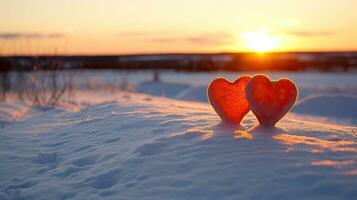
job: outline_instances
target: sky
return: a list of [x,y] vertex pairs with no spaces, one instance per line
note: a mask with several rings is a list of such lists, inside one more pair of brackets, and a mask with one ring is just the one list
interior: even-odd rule
[[132,54],[149,53],[244,52],[253,51],[258,52],[281,51],[344,51],[357,50],[357,0],[234,0],[0,0],[0,55],[83,54]]

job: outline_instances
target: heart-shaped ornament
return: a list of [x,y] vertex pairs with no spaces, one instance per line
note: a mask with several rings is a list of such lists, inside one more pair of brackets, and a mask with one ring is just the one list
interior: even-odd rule
[[242,76],[233,82],[233,83],[223,78],[217,78],[212,81],[209,85],[207,91],[208,98],[210,103],[218,115],[219,115],[223,122],[234,123],[239,124],[242,120],[245,115],[249,112],[249,104],[246,98],[245,88],[250,78],[249,76]]
[[250,79],[247,85],[246,92],[246,96],[250,106],[250,108],[259,121],[260,125],[267,127],[274,127],[277,122],[285,115],[288,113],[295,103],[298,95],[298,91],[296,86],[291,80],[287,79],[281,79],[277,81],[272,81],[267,77],[263,75],[256,75]]

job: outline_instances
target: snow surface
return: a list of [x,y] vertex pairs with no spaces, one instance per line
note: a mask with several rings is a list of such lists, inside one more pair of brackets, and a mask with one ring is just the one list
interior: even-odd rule
[[294,112],[318,116],[324,116],[334,118],[343,118],[347,120],[350,119],[352,123],[356,124],[357,116],[357,95],[341,94],[317,94],[315,95],[311,95],[302,99],[296,106],[294,109]]
[[[162,82],[148,82],[148,76],[143,73],[125,77],[136,89],[149,94],[133,92],[78,91],[74,100],[69,104],[53,107],[32,105],[25,102],[4,102],[0,104],[0,199],[355,199],[357,194],[357,138],[356,115],[352,111],[356,110],[356,80],[349,75],[289,74],[283,75],[296,80],[302,94],[293,112],[288,114],[278,125],[277,129],[263,129],[257,126],[257,121],[250,112],[244,120],[242,126],[236,127],[221,124],[218,116],[205,100],[205,86],[214,74],[162,74]],[[105,80],[103,74],[97,74],[97,81]],[[236,75],[226,74],[232,81]]]

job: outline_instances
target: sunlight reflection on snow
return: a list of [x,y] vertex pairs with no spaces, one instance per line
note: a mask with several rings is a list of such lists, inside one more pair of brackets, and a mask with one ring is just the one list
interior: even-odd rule
[[254,138],[253,135],[252,135],[249,133],[244,131],[240,131],[238,130],[234,132],[235,134],[234,138],[237,139],[243,139],[252,140]]
[[306,145],[312,147],[319,148],[317,149],[313,149],[309,152],[316,153],[320,153],[324,151],[325,150],[327,150],[335,152],[357,152],[357,148],[350,145],[356,145],[356,142],[344,140],[336,141],[331,141],[309,136],[305,136],[286,134],[280,134],[273,136],[273,140],[274,139],[283,144],[292,146],[297,145]]
[[341,172],[341,174],[348,175],[357,175],[357,170],[349,170]]
[[214,133],[211,131],[207,132],[206,134],[202,135],[202,140],[206,140],[214,136]]
[[321,166],[336,167],[340,167],[344,166],[351,165],[355,164],[355,161],[351,160],[340,161],[326,160],[321,160],[319,161],[312,161],[310,164],[310,165],[315,166]]

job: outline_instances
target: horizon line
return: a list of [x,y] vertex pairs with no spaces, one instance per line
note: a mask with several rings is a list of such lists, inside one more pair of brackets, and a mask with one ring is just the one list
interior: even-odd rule
[[82,56],[86,57],[95,56],[140,56],[163,55],[211,55],[234,54],[255,54],[259,55],[272,54],[283,54],[306,53],[314,54],[325,53],[357,53],[357,50],[334,50],[330,51],[326,50],[310,50],[308,51],[273,51],[261,53],[252,51],[228,51],[206,52],[167,52],[133,53],[89,53],[57,54],[40,54],[36,55],[32,54],[0,54],[0,57],[74,57],[78,56],[78,57]]

